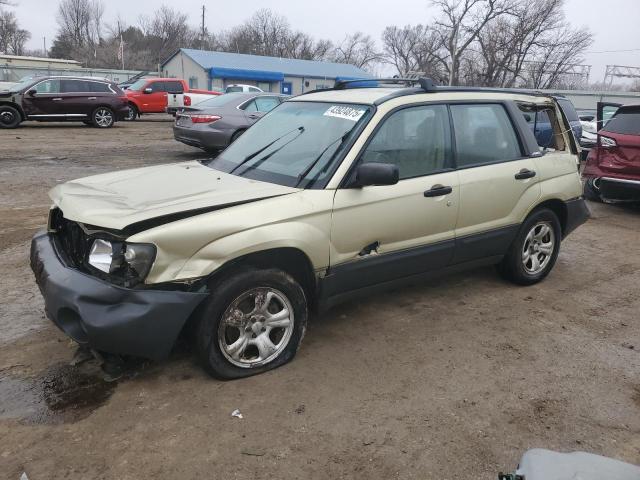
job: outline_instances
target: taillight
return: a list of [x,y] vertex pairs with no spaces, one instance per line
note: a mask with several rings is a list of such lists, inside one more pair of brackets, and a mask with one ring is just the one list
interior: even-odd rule
[[185,95],[184,94],[183,99],[184,106],[191,106],[192,104],[191,97],[187,95]]
[[220,119],[222,117],[213,115],[197,114],[192,114],[194,115],[190,115],[191,120],[194,124],[198,123],[202,124],[203,123],[212,123]]
[[614,139],[600,135],[599,138],[600,146],[604,148],[612,148],[617,147],[617,143]]

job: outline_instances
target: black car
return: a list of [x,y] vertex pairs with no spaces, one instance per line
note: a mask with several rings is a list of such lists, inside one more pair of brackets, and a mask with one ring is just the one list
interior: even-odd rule
[[4,91],[0,91],[0,128],[16,128],[24,120],[45,121],[78,121],[100,128],[109,128],[117,121],[124,119],[128,112],[128,103],[124,92],[114,83],[108,80],[82,77],[63,77],[43,77],[26,79]]

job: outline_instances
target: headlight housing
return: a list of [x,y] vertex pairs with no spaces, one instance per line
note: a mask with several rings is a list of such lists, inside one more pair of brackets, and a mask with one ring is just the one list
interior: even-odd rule
[[91,245],[87,261],[89,265],[102,274],[106,274],[109,280],[121,285],[130,286],[143,282],[150,270],[156,257],[156,247],[152,244],[128,243],[97,238]]

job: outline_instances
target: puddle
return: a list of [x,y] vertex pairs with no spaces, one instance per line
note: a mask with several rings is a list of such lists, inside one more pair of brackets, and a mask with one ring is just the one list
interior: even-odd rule
[[77,366],[61,364],[50,367],[41,376],[33,378],[22,378],[10,376],[0,377],[0,418],[18,419],[26,424],[48,424],[71,423],[87,417],[109,399],[116,387],[116,382],[105,382],[99,367],[90,363]]

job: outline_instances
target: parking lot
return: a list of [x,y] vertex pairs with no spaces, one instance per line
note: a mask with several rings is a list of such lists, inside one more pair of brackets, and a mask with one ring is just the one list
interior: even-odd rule
[[[214,381],[201,370],[185,345],[180,345],[166,363],[142,363],[117,383],[104,383],[96,365],[69,366],[75,347],[44,316],[43,303],[29,267],[29,242],[33,234],[45,225],[49,202],[46,191],[59,182],[107,171],[204,158],[207,154],[175,142],[165,116],[150,116],[133,123],[121,123],[106,131],[81,125],[27,124],[18,130],[0,131],[0,270],[3,276],[0,292],[0,439],[0,477],[16,480],[24,470],[31,479],[84,478],[90,479],[261,478],[496,478],[498,471],[512,471],[524,450],[539,447],[568,451],[581,450],[639,463],[640,454],[640,208],[591,203],[592,219],[564,241],[557,265],[547,280],[531,287],[517,287],[503,281],[488,267],[340,306],[313,320],[296,359],[282,368],[243,380],[227,382]],[[230,415],[239,408],[243,419]]]

